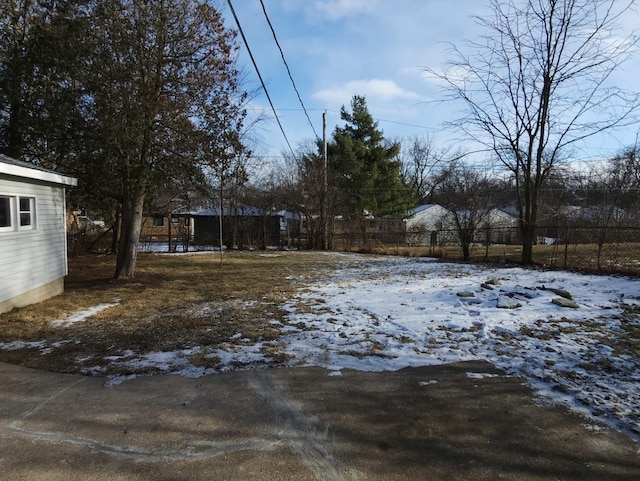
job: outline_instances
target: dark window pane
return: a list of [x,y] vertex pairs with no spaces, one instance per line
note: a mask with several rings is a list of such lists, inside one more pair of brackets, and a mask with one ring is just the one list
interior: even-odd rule
[[30,198],[26,197],[20,197],[19,202],[20,211],[22,212],[26,211],[30,211]]
[[20,226],[27,226],[31,225],[31,214],[27,212],[25,213],[20,213]]
[[0,227],[11,227],[11,210],[10,206],[11,202],[9,197],[0,197]]

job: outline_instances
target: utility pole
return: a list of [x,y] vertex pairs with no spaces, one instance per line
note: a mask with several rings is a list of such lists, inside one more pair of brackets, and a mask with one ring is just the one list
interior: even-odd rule
[[328,173],[327,134],[327,111],[323,112],[323,186],[322,213],[322,231],[323,250],[328,250],[328,224],[329,226],[328,217]]
[[219,203],[220,207],[219,216],[219,237],[220,259],[220,266],[224,265],[223,264],[224,253],[223,252],[223,221],[224,205],[223,207],[224,199],[224,184],[223,186],[224,178],[224,174],[221,168],[219,182],[220,180],[219,191]]

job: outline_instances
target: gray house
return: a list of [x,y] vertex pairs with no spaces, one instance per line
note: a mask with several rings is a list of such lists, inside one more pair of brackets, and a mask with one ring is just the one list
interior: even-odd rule
[[34,303],[62,293],[64,288],[63,278],[67,273],[67,253],[65,187],[78,185],[76,179],[48,170],[42,169],[28,163],[0,155],[0,267],[0,312],[6,312],[14,308]]

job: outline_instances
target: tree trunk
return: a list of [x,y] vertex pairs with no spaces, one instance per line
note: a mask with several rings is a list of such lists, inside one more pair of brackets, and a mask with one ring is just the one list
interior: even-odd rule
[[116,254],[118,251],[118,243],[120,235],[121,227],[121,206],[118,206],[114,215],[113,230],[112,228],[113,233],[111,242],[110,251],[112,254]]
[[22,101],[13,101],[11,104],[11,111],[9,116],[8,129],[8,143],[6,151],[7,155],[16,159],[22,159],[25,145],[23,127],[23,105]]
[[172,218],[171,209],[169,209],[168,216],[168,252],[171,253],[176,251],[171,247],[173,247],[172,242]]
[[131,195],[125,198],[122,208],[121,232],[119,241],[115,274],[115,279],[126,279],[133,278],[136,265],[139,239],[140,235],[145,193],[143,188],[137,187]]
[[524,223],[521,229],[522,233],[522,252],[521,263],[524,265],[529,265],[533,263],[533,247],[535,238],[536,226],[530,223]]
[[464,261],[468,261],[470,257],[470,244],[466,241],[465,240],[462,244],[463,259]]
[[366,251],[368,251],[370,247],[369,244],[367,233],[367,223],[366,219],[363,214],[358,217],[358,223],[360,231],[361,236],[362,248]]
[[460,228],[459,233],[460,238],[463,257],[464,262],[470,260],[470,248],[473,237],[473,231],[468,228]]

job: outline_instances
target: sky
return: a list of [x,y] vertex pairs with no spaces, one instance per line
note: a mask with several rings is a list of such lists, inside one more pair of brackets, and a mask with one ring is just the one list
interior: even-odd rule
[[[305,116],[263,12],[260,0],[233,0],[233,6],[293,151],[318,136],[322,138],[322,113],[326,111],[328,138],[337,125],[344,125],[340,118],[340,107],[349,106],[353,95],[365,95],[370,112],[387,138],[400,139],[415,136],[432,136],[436,146],[442,149],[475,148],[466,143],[460,132],[444,127],[444,123],[460,117],[462,105],[443,101],[444,93],[440,84],[426,74],[425,67],[442,72],[453,57],[451,45],[465,50],[465,41],[477,39],[482,31],[474,17],[488,15],[488,0],[264,0],[265,7],[313,128]],[[275,162],[289,147],[271,111],[265,94],[260,91],[249,107],[253,115],[266,111],[269,118],[259,124],[254,133],[259,142],[255,149],[257,153]],[[573,154],[579,158],[602,158],[613,155],[623,147],[635,142],[636,128],[590,140]],[[260,84],[242,39],[238,38],[240,44],[239,63],[246,76],[246,87],[260,90]],[[617,79],[622,87],[637,88],[634,84],[640,73],[640,54],[626,63]],[[638,12],[632,12],[624,18],[621,28],[629,30],[640,23]],[[237,28],[227,2],[218,0],[229,27]]]

